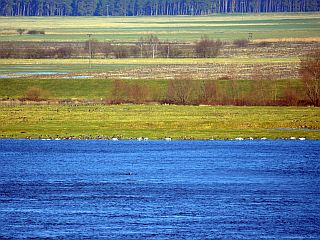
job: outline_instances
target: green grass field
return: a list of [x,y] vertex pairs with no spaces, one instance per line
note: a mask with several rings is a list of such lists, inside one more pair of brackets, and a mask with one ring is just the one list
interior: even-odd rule
[[[108,99],[112,99],[113,80],[109,79],[53,79],[31,78],[0,78],[0,98],[4,99],[9,98],[14,99],[23,98],[28,88],[33,87],[38,87],[48,92],[48,98],[53,100],[54,99],[93,100]],[[164,99],[167,94],[167,86],[169,80],[163,79],[133,79],[131,80],[124,80],[125,82],[148,86],[150,90],[151,95],[156,95],[158,99]],[[276,81],[279,97],[280,97],[284,89],[289,85],[296,88],[300,96],[304,96],[300,80],[278,80]],[[239,88],[239,95],[243,95],[250,94],[252,84],[252,80],[236,80]],[[231,85],[231,81],[227,80],[216,80],[217,85],[220,90],[226,92],[230,91]],[[274,82],[269,81],[263,86],[272,92]],[[195,83],[201,80],[193,80]],[[271,92],[270,99],[273,96]]]
[[99,136],[106,138],[116,136],[123,139],[146,137],[150,139],[162,139],[167,136],[176,139],[230,139],[238,137],[246,138],[250,137],[257,138],[266,137],[272,139],[296,137],[305,137],[309,139],[320,139],[320,108],[304,107],[226,107],[217,106],[215,107],[203,106],[147,105],[110,105],[82,106],[42,105],[6,106],[2,105],[0,109],[0,138],[61,138],[73,136],[81,138],[95,138]]
[[[99,40],[106,40],[124,42],[130,42],[135,41],[140,37],[155,34],[162,40],[176,40],[184,42],[188,42],[198,40],[201,35],[206,34],[211,37],[216,39],[229,40],[247,38],[249,33],[253,33],[253,39],[280,39],[303,38],[315,38],[319,39],[320,35],[319,23],[320,17],[320,13],[294,13],[290,14],[278,13],[276,14],[250,14],[242,16],[238,14],[231,15],[197,16],[180,16],[146,17],[0,17],[0,41],[82,41],[88,38],[86,34],[90,33],[93,34],[92,38]],[[24,34],[20,36],[16,31],[18,28],[42,30],[47,33],[44,35],[32,35]]]

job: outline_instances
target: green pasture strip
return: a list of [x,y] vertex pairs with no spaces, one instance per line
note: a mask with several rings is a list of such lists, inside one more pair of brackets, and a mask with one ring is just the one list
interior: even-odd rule
[[[24,97],[28,88],[33,87],[38,87],[48,92],[48,99],[90,99],[94,100],[107,99],[112,99],[113,80],[109,79],[46,79],[32,78],[0,78],[0,98],[4,99],[8,98],[15,99]],[[157,99],[166,99],[168,80],[158,79],[159,80],[137,79],[131,79],[129,80],[121,80],[127,83],[144,85],[149,87],[151,96],[157,96]],[[265,81],[264,87],[271,93],[276,85],[279,97],[281,96],[284,89],[288,86],[294,87],[298,92],[299,96],[304,96],[300,80],[279,80],[275,81]],[[244,96],[250,94],[252,84],[252,80],[237,80],[236,82],[239,89],[239,96],[243,95]],[[231,91],[233,82],[229,80],[215,80],[220,91],[228,94],[228,91]],[[194,80],[194,82],[200,81],[202,80]],[[273,96],[270,93],[270,98]]]
[[[105,79],[18,79],[20,78],[12,79],[8,79],[0,79],[0,98],[4,99],[9,98],[14,99],[23,98],[28,88],[33,87],[38,87],[48,92],[48,99],[85,99],[89,100],[112,99],[112,86],[113,80]],[[125,82],[146,85],[153,89],[152,91],[156,91],[159,97],[165,97],[167,89],[167,80],[124,80]]]
[[[155,34],[161,39],[177,40],[190,42],[198,39],[202,34],[206,34],[213,38],[217,38],[225,40],[231,40],[241,38],[247,38],[249,32],[253,34],[254,39],[306,37],[320,37],[319,23],[320,13],[305,13],[301,14],[293,13],[289,14],[279,13],[273,13],[271,14],[246,14],[242,16],[237,14],[202,16],[174,16],[114,17],[0,17],[0,40],[21,41],[83,41],[88,38],[86,34],[91,33],[93,39],[103,40],[126,41],[135,41],[140,37]],[[15,31],[20,28],[31,30],[33,29],[46,31],[44,35],[40,34],[34,35],[24,34],[20,35]]]
[[116,136],[123,139],[146,137],[150,139],[162,139],[167,136],[176,139],[190,138],[195,139],[229,139],[237,137],[250,137],[257,138],[266,137],[270,139],[297,137],[305,137],[309,139],[320,139],[319,123],[320,108],[306,107],[270,107],[196,106],[154,105],[113,105],[77,106],[47,105],[39,105],[7,106],[1,105],[0,110],[0,138],[63,138],[67,137],[90,138],[95,138],[99,136],[105,138]]
[[47,91],[50,99],[96,99],[105,98],[110,95],[111,82],[110,80],[90,79],[91,80],[85,79],[21,79],[0,79],[0,96],[3,98],[20,98],[24,97],[26,92],[28,88],[33,87],[38,87]]
[[[279,29],[263,30],[257,30],[246,28],[241,31],[240,30],[236,31],[225,30],[225,29],[218,31],[218,29],[214,32],[201,28],[196,29],[164,32],[156,31],[132,32],[118,33],[120,32],[101,33],[95,33],[92,38],[99,41],[111,41],[117,43],[136,43],[140,37],[147,37],[152,34],[157,36],[160,40],[163,40],[185,42],[195,42],[199,40],[201,35],[208,35],[209,38],[218,39],[225,41],[232,41],[236,39],[248,39],[249,33],[253,33],[253,40],[276,39],[280,40],[285,39],[305,39],[310,38],[313,42],[312,38],[316,38],[319,42],[320,32],[314,28],[305,28],[302,30],[283,30]],[[0,34],[0,41],[21,41],[46,42],[50,41],[57,42],[64,42],[68,41],[72,42],[77,41],[87,41],[88,39],[87,33],[69,34],[71,33],[55,34],[51,34],[49,33],[44,35],[26,35],[18,36],[15,34]],[[89,29],[87,32],[91,32]]]

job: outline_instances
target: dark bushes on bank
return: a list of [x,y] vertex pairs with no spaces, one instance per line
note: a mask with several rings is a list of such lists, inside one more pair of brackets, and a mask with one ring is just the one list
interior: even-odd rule
[[32,35],[35,34],[45,34],[45,31],[41,30],[30,30],[25,33],[30,34]]

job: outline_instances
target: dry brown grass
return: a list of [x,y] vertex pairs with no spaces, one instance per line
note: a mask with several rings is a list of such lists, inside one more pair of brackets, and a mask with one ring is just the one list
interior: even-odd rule
[[300,76],[298,71],[299,65],[297,64],[289,64],[285,63],[283,64],[208,64],[186,65],[160,65],[119,70],[114,70],[106,72],[97,72],[93,74],[96,78],[123,79],[179,79],[184,76],[188,76],[193,79],[204,80],[211,80],[224,79],[227,75],[229,79],[240,79],[249,80],[253,79],[254,72],[257,68],[262,69],[265,75],[271,76],[272,79],[296,79]]
[[288,43],[297,42],[307,42],[305,43],[312,42],[320,42],[320,37],[302,37],[300,38],[272,38],[258,39],[254,39],[253,42],[256,43],[267,42],[271,43],[284,42],[290,42]]

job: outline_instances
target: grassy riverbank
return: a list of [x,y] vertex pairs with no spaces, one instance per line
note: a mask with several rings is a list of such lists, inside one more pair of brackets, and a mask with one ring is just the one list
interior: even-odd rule
[[306,107],[245,107],[223,106],[186,106],[164,105],[112,105],[84,106],[40,105],[6,106],[2,105],[0,109],[0,138],[67,138],[71,137],[82,138],[107,138],[116,137],[124,139],[143,137],[151,139],[162,139],[167,136],[176,139],[229,139],[239,137],[246,138],[250,137],[257,138],[266,137],[272,139],[296,137],[305,137],[309,139],[320,139],[320,108]]

